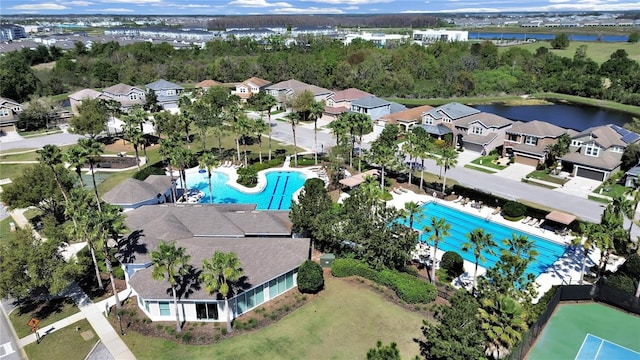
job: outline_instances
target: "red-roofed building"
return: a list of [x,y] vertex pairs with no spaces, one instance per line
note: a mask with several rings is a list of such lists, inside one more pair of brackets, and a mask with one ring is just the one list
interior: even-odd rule
[[266,80],[255,77],[252,77],[236,85],[235,91],[231,92],[240,97],[243,101],[247,101],[247,100],[252,94],[256,94],[272,83]]

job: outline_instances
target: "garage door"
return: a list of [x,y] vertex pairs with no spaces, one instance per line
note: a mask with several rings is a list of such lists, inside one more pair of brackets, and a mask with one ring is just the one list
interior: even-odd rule
[[480,145],[471,143],[463,142],[463,146],[465,150],[467,150],[480,153],[483,151],[483,147]]
[[516,155],[516,157],[515,162],[518,163],[522,164],[536,167],[537,166],[539,162],[538,159],[527,157],[520,155]]
[[13,132],[15,132],[15,129],[13,125],[2,125],[4,126],[0,126],[0,131],[4,133]]
[[599,181],[603,181],[604,175],[605,175],[603,172],[579,167],[576,174],[578,177],[582,177]]

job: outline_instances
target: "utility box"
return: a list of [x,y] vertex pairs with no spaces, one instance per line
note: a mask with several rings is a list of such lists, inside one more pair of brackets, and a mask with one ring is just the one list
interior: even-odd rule
[[332,264],[335,259],[335,255],[333,254],[324,254],[320,256],[320,263],[321,267],[326,268],[330,268]]

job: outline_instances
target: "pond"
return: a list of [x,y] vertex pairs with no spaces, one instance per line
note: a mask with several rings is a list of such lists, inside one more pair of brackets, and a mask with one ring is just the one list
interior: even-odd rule
[[490,104],[488,105],[475,105],[473,107],[484,112],[495,114],[509,119],[523,121],[539,120],[548,122],[561,127],[574,129],[580,131],[590,127],[611,124],[622,126],[626,123],[632,121],[632,115],[628,113],[618,111],[583,105],[562,104],[546,105],[509,106],[501,104]]

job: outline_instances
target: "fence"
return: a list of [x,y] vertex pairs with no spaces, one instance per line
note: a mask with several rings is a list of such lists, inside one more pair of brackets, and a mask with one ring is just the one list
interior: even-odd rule
[[528,332],[524,335],[520,344],[511,351],[509,359],[524,359],[535,342],[546,324],[560,302],[565,301],[573,301],[590,300],[605,303],[632,313],[640,315],[640,300],[631,294],[625,293],[604,284],[598,284],[596,285],[563,285],[558,287],[554,295],[549,301],[545,310],[534,324],[530,327]]

